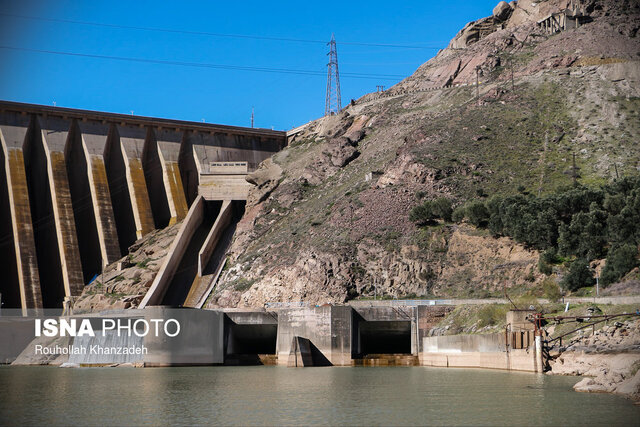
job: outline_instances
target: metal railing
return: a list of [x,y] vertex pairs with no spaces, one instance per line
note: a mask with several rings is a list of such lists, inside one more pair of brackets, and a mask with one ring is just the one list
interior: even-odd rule
[[266,308],[295,308],[306,307],[314,305],[310,303],[302,301],[296,301],[294,302],[268,302],[264,304],[265,309]]

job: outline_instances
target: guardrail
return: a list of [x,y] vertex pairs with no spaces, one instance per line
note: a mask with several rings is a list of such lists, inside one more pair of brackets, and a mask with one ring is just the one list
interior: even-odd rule
[[268,302],[264,304],[265,309],[266,308],[297,308],[313,306],[316,305],[307,302],[301,301],[297,301],[295,302]]
[[369,305],[386,306],[397,307],[420,306],[426,305],[430,306],[441,305],[453,305],[455,301],[451,300],[438,299],[436,300],[419,299],[405,300],[400,299],[396,300],[370,300],[350,301],[349,304],[354,306]]
[[[371,305],[393,307],[407,307],[427,305],[429,306],[444,305],[453,305],[455,301],[442,299],[434,300],[419,299],[407,300],[398,300],[367,300],[351,301],[346,304],[356,306],[364,306]],[[297,308],[318,306],[320,305],[302,301],[295,301],[293,302],[268,302],[264,304],[264,308],[270,308],[274,309],[279,308]]]

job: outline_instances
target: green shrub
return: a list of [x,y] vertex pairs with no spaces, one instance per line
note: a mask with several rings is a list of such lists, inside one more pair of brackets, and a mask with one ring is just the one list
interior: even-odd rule
[[419,225],[426,225],[434,223],[436,219],[440,218],[450,222],[452,214],[452,203],[449,199],[443,198],[439,198],[435,200],[429,200],[411,209],[409,216],[409,219]]
[[552,265],[551,265],[545,261],[544,257],[540,256],[538,263],[538,266],[539,272],[548,276],[552,274],[553,272]]
[[506,314],[508,310],[507,306],[496,304],[490,304],[482,307],[478,312],[479,323],[479,327],[491,326],[496,325],[506,320]]
[[544,297],[553,303],[558,301],[562,298],[562,293],[560,288],[556,282],[556,281],[550,278],[546,278],[541,285]]
[[638,256],[638,249],[635,245],[627,244],[619,247],[610,249],[607,257],[607,261],[602,273],[601,280],[603,285],[606,286],[619,280],[630,271],[634,268],[639,265]]
[[433,223],[437,217],[436,216],[432,209],[431,202],[426,202],[413,208],[412,208],[409,214],[409,220],[419,225],[425,225]]
[[486,226],[489,220],[489,213],[485,205],[482,201],[474,201],[466,205],[465,211],[465,215],[469,220],[469,222],[478,227]]
[[458,223],[462,222],[464,220],[465,216],[465,207],[463,206],[458,206],[453,210],[452,215],[452,221]]
[[545,263],[550,264],[557,264],[561,261],[558,257],[556,248],[553,247],[548,249],[542,253],[541,257]]
[[446,221],[451,223],[452,217],[452,203],[450,199],[444,198],[437,198],[433,203],[433,208],[436,215]]
[[580,258],[573,261],[570,265],[569,270],[565,277],[563,278],[562,283],[563,288],[571,291],[575,291],[581,288],[591,286],[595,284],[595,279],[594,279],[587,260],[582,258]]

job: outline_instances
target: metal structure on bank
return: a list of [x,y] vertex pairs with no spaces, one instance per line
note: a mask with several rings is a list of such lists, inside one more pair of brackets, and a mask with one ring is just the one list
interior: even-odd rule
[[327,55],[329,56],[327,80],[325,107],[325,116],[336,114],[341,110],[341,100],[340,85],[337,52],[336,43],[334,35],[333,33],[332,36],[331,41],[326,44],[330,47],[330,51]]

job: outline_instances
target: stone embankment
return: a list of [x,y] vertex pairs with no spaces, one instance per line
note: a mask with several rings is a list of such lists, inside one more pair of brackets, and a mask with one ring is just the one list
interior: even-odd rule
[[588,332],[573,339],[566,347],[561,347],[550,355],[555,358],[551,362],[551,373],[558,375],[573,375],[586,376],[574,386],[575,390],[581,392],[610,393],[626,396],[640,405],[640,320],[633,320],[624,322],[616,322],[592,333]]

